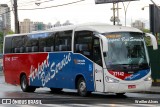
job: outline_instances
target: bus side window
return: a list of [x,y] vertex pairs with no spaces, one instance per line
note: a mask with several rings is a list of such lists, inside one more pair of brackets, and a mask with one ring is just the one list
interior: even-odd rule
[[38,52],[38,38],[32,38],[32,35],[28,35],[27,40],[25,44],[25,52]]
[[25,38],[25,34],[23,37],[23,35],[19,37],[17,36],[13,37],[12,40],[12,53],[23,53],[24,51]]
[[44,52],[53,52],[54,51],[55,41],[55,33],[50,33],[48,37],[46,39],[45,37],[45,42],[46,44],[44,48]]
[[58,32],[54,35],[56,35],[55,38],[56,36],[55,41],[55,51],[71,51],[71,45],[72,31],[70,30],[68,31],[64,31]]
[[12,38],[14,37],[6,37],[5,39],[5,43],[4,46],[5,44],[4,49],[4,53],[12,53]]
[[39,52],[44,52],[44,47],[46,47],[46,43],[45,39],[47,38],[39,38]]
[[89,31],[78,31],[76,32],[75,33],[75,37],[74,42],[75,40],[74,47],[74,52],[76,53],[80,53],[87,57],[88,58],[92,60],[93,56],[92,54],[93,48],[92,49],[93,41],[92,43],[93,37],[93,32]]
[[[38,46],[39,52],[51,52],[51,47],[54,47],[54,41],[55,43],[54,36],[54,32],[52,32],[50,33],[42,34],[46,36],[39,36],[38,39]],[[52,51],[54,51],[53,49]]]
[[31,45],[32,47],[31,40],[31,39],[28,35],[26,40],[25,47],[25,52],[31,52]]

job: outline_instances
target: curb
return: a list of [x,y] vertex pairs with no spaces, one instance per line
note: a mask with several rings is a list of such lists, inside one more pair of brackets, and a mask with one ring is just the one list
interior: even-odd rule
[[138,92],[130,92],[133,93],[137,93],[150,94],[160,94],[160,92],[152,91],[142,91]]

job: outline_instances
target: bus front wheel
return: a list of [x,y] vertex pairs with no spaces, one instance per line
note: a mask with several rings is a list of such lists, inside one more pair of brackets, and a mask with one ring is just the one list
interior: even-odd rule
[[78,89],[78,93],[79,95],[84,97],[89,95],[90,94],[92,93],[88,91],[87,91],[85,79],[84,81],[84,78],[80,78],[78,81],[78,86],[77,87]]
[[26,75],[23,75],[20,80],[20,82],[21,88],[23,92],[33,92],[37,89],[36,88],[28,85],[28,83]]

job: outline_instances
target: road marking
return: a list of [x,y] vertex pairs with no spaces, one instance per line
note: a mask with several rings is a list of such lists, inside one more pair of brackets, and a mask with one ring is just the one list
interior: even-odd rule
[[[150,104],[43,104],[42,106],[44,107],[138,107],[136,106],[141,107],[154,107],[152,106],[156,107],[159,107],[160,105],[158,105],[152,104],[154,105]],[[28,106],[28,105],[25,107],[33,107],[33,106]],[[40,104],[39,106],[36,107],[42,107],[41,106]],[[35,107],[37,106],[34,106]]]
[[0,107],[12,107],[10,106],[15,107],[138,107],[136,106],[141,107],[160,107],[160,105],[156,104],[49,104],[35,105],[16,105],[12,104],[14,105],[0,105]]

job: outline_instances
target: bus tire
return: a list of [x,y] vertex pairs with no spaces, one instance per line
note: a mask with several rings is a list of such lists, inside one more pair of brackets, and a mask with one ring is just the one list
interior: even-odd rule
[[89,91],[87,91],[85,79],[84,81],[84,78],[81,77],[78,81],[77,87],[78,89],[78,94],[81,96],[85,97],[89,95],[90,94],[92,93]]
[[54,93],[58,93],[62,92],[62,89],[64,88],[50,88],[51,92]]
[[20,82],[21,88],[23,92],[34,92],[36,89],[36,87],[29,86],[28,84],[26,75],[23,75],[20,80]]

